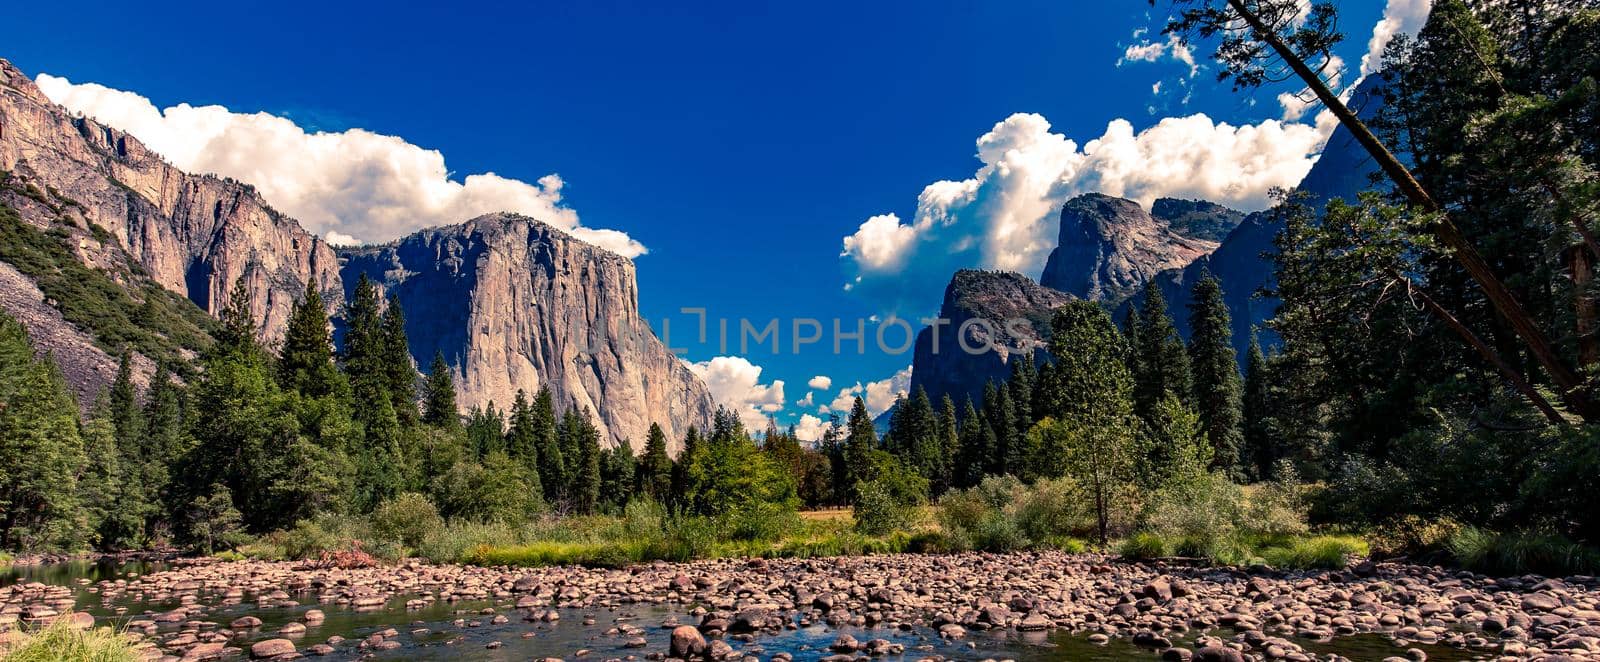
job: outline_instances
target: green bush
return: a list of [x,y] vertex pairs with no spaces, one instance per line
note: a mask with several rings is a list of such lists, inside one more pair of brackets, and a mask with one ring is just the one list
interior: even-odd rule
[[1028,486],[1012,476],[987,478],[974,488],[947,494],[939,503],[938,518],[952,548],[999,552],[1042,547],[1081,548],[1081,539],[1095,532],[1094,518],[1088,507],[1089,500],[1079,484],[1068,478],[1044,479]]
[[1366,537],[1374,556],[1380,558],[1407,557],[1419,557],[1448,552],[1447,547],[1451,538],[1461,529],[1462,525],[1450,518],[1427,519],[1414,515],[1403,515],[1385,521],[1367,533]]
[[417,556],[434,563],[462,563],[470,551],[480,548],[515,545],[522,542],[517,529],[507,524],[498,522],[484,523],[460,521],[451,523],[424,539],[416,550]]
[[857,530],[864,534],[876,536],[887,534],[894,531],[912,529],[919,520],[921,500],[910,495],[899,493],[887,478],[858,483],[856,487],[857,496],[853,511]]
[[132,640],[110,628],[103,627],[80,630],[72,626],[69,615],[63,615],[46,628],[30,632],[25,630],[8,643],[0,643],[0,660],[7,662],[137,662],[145,658]]
[[404,493],[382,503],[371,514],[371,529],[377,541],[394,542],[413,549],[421,545],[425,539],[443,529],[444,522],[435,506],[425,496],[415,493]]
[[1135,559],[1150,559],[1167,557],[1173,555],[1170,547],[1166,541],[1158,535],[1148,532],[1140,532],[1130,536],[1122,542],[1118,549],[1119,554],[1125,557]]

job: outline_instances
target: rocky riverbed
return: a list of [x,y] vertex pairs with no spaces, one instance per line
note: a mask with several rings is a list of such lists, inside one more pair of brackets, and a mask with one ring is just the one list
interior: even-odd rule
[[[546,656],[569,659],[825,659],[839,662],[861,658],[964,659],[1007,657],[1007,637],[1031,637],[1046,647],[1019,656],[1034,659],[1083,659],[1050,649],[1064,639],[1119,652],[1101,659],[1135,656],[1166,660],[1339,659],[1337,641],[1381,636],[1396,642],[1371,659],[1483,658],[1563,660],[1600,659],[1600,582],[1590,577],[1497,579],[1425,566],[1366,563],[1344,571],[1273,573],[1127,563],[1095,555],[970,553],[954,555],[900,555],[799,560],[728,560],[644,565],[615,570],[566,567],[523,569],[411,564],[365,569],[319,569],[296,563],[202,562],[109,578],[62,583],[19,581],[0,589],[0,631],[71,615],[77,624],[116,624],[141,640],[150,659],[291,659],[299,656],[524,659],[532,640]],[[344,627],[363,615],[365,628]]]

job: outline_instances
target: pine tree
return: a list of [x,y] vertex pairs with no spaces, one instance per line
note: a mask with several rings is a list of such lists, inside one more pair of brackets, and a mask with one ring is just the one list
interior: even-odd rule
[[457,427],[460,423],[460,415],[456,402],[456,394],[450,370],[441,352],[436,352],[425,383],[424,410],[423,421],[430,425],[449,428]]
[[[508,458],[522,465],[526,470],[535,475],[539,475],[540,464],[540,445],[532,407],[527,400],[525,392],[519,388],[509,413],[508,425],[505,431],[503,443],[497,445],[497,449],[503,448]],[[543,476],[539,476],[541,486],[544,486]]]
[[1146,437],[1143,450],[1135,459],[1136,476],[1144,488],[1153,490],[1171,482],[1188,479],[1207,470],[1214,454],[1205,436],[1201,419],[1195,411],[1172,394],[1168,394],[1157,406],[1150,421],[1146,422]]
[[675,505],[682,506],[686,503],[686,496],[690,483],[689,469],[694,463],[696,457],[702,450],[703,443],[700,432],[696,426],[691,425],[686,433],[682,449],[673,464],[671,498]]
[[1267,419],[1269,415],[1268,386],[1270,379],[1267,360],[1261,348],[1256,334],[1252,333],[1247,360],[1246,373],[1241,405],[1241,412],[1243,419],[1243,439],[1242,459],[1253,478],[1264,481],[1270,477],[1273,464],[1276,460],[1268,439],[1268,428]]
[[175,383],[165,365],[161,364],[152,378],[148,390],[144,413],[148,441],[144,446],[146,455],[136,458],[141,467],[140,480],[152,504],[157,506],[147,519],[147,539],[157,543],[165,542],[172,526],[172,514],[180,511],[170,501],[171,474],[169,468],[188,448],[182,388]]
[[382,361],[395,414],[400,425],[408,427],[418,419],[417,404],[417,373],[410,351],[405,325],[405,318],[398,296],[391,296],[382,317],[383,349],[384,353]]
[[1193,302],[1189,305],[1191,340],[1189,351],[1193,373],[1194,398],[1209,445],[1214,454],[1209,466],[1231,475],[1237,474],[1242,443],[1241,382],[1231,332],[1231,320],[1219,281],[1207,271],[1195,285]]
[[1020,442],[1015,425],[1017,419],[1010,395],[1010,389],[1003,384],[998,386],[991,382],[985,386],[984,414],[995,439],[991,456],[986,460],[987,474],[1002,475],[1013,473],[1018,467],[1008,466],[1008,461],[1019,449]]
[[993,453],[993,433],[984,417],[975,407],[972,401],[969,397],[965,402],[960,421],[959,442],[960,446],[953,473],[955,487],[965,488],[977,485],[985,475],[988,462]]
[[[195,492],[218,482],[229,488],[249,530],[263,532],[288,526],[334,505],[346,482],[337,456],[302,437],[293,395],[281,392],[262,348],[256,343],[248,293],[240,282],[224,308],[221,324],[228,332],[204,356],[205,369],[192,391],[195,410],[206,414],[193,417],[191,434],[196,441],[180,461],[176,473],[184,478],[172,501],[187,505],[204,496]],[[373,504],[401,489],[396,459],[376,452],[365,458],[361,496]]]
[[278,382],[283,388],[313,399],[336,395],[343,395],[348,386],[334,364],[329,322],[326,313],[326,306],[316,281],[312,279],[307,284],[305,292],[293,307],[287,324],[277,367]]
[[935,496],[941,495],[955,484],[953,472],[960,447],[960,427],[954,402],[947,393],[942,399],[937,427],[938,431],[938,463],[935,480],[931,481],[930,488]]
[[[388,336],[377,287],[362,274],[346,309],[347,332],[345,336],[343,362],[351,389],[356,420],[362,424],[364,439],[355,461],[357,474],[356,503],[358,509],[369,509],[399,493],[405,482],[406,471],[402,447],[402,431],[394,406],[395,398],[390,391],[393,381],[389,366]],[[247,525],[251,520],[247,502],[239,498],[235,489],[236,502],[244,507]]]
[[925,390],[919,385],[910,397],[901,398],[891,419],[891,427],[886,437],[888,450],[906,466],[925,478],[934,479],[941,470],[943,449],[938,424],[938,419]]
[[75,546],[86,523],[78,501],[76,479],[86,460],[76,421],[77,407],[51,357],[35,359],[29,336],[21,324],[0,312],[0,549],[26,551]]
[[468,446],[480,460],[495,452],[505,452],[505,420],[503,414],[496,410],[494,402],[490,401],[484,408],[474,406],[468,417],[467,434]]
[[633,498],[636,488],[637,459],[628,440],[622,440],[615,448],[601,451],[601,474],[599,496],[600,503],[606,510],[619,511]]
[[1142,418],[1149,418],[1166,393],[1170,393],[1182,399],[1190,399],[1193,388],[1189,354],[1168,313],[1167,305],[1159,287],[1153,285],[1146,288],[1141,310],[1136,318],[1139,323],[1136,337],[1139,343],[1134,365],[1139,372],[1133,373],[1135,410]]
[[871,479],[870,474],[871,468],[870,453],[878,448],[878,439],[872,419],[862,398],[857,396],[854,400],[846,426],[848,433],[845,441],[844,452],[846,467],[846,485],[853,502],[857,484]]
[[1007,447],[1004,463],[1011,473],[1020,474],[1025,461],[1026,444],[1022,441],[1028,431],[1036,421],[1032,411],[1033,392],[1036,386],[1037,376],[1033,355],[1029,352],[1023,355],[1011,357],[1011,375],[1006,383],[1009,399],[1014,413],[1013,428],[1014,443]]
[[658,424],[652,423],[649,429],[645,451],[638,468],[638,491],[647,497],[664,502],[670,494],[672,477],[672,462],[667,450],[667,439],[664,431]]
[[580,514],[595,514],[598,505],[602,479],[601,470],[601,460],[602,450],[599,443],[598,432],[591,421],[590,412],[586,409],[580,414],[573,407],[566,412],[573,422],[563,426],[573,438],[577,453],[569,496],[572,508]]
[[78,498],[88,522],[88,530],[93,531],[95,548],[110,551],[133,549],[143,544],[144,517],[154,506],[144,502],[139,486],[125,470],[118,447],[117,426],[118,411],[116,387],[97,403],[91,414],[82,424],[80,432],[87,461],[77,477]]
[[563,449],[559,439],[559,426],[554,409],[553,398],[548,388],[541,388],[532,405],[532,427],[537,458],[537,473],[544,490],[545,498],[553,503],[565,499],[569,481]]

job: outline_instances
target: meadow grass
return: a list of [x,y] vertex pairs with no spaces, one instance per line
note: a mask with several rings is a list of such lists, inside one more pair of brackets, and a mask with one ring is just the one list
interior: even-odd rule
[[69,615],[63,615],[46,628],[34,631],[21,631],[16,639],[6,644],[0,644],[0,662],[134,662],[143,659],[133,642],[113,629],[105,627],[82,630],[72,626]]

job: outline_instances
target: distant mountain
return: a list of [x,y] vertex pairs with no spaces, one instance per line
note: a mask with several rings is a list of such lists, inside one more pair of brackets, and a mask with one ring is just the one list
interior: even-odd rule
[[1072,295],[1039,285],[1020,273],[998,271],[962,270],[955,273],[946,290],[939,317],[943,322],[941,326],[924,327],[917,336],[910,389],[924,388],[935,404],[948,394],[958,405],[968,396],[979,404],[985,382],[1003,380],[1010,375],[1010,360],[1032,351],[1036,360],[1043,359],[1050,332],[1049,323],[1055,309],[1075,299]]
[[581,241],[553,227],[524,216],[503,213],[483,216],[457,225],[426,229],[387,245],[340,250],[343,281],[350,294],[362,273],[400,300],[406,314],[408,339],[415,359],[422,365],[440,351],[456,373],[459,406],[485,405],[492,400],[501,410],[510,406],[519,388],[532,392],[548,385],[559,408],[569,404],[592,411],[603,436],[616,440],[629,439],[641,450],[651,423],[660,423],[672,444],[679,443],[691,425],[706,429],[714,407],[705,385],[659,341],[639,315],[634,263],[630,260]]
[[1133,201],[1092,192],[1070,199],[1062,208],[1058,245],[1048,257],[1039,284],[1079,297],[1114,304],[1142,289],[1149,278],[1164,270],[1179,269],[1218,248],[1217,240],[1209,238],[1238,223],[1239,213],[1209,202],[1162,199],[1154,207],[1161,215],[1152,214]]
[[[1262,326],[1276,312],[1277,300],[1255,294],[1273,283],[1273,263],[1266,255],[1273,251],[1273,241],[1282,226],[1264,212],[1247,215],[1211,254],[1195,260],[1184,268],[1166,270],[1150,279],[1153,285],[1162,289],[1180,333],[1187,338],[1189,333],[1186,307],[1192,300],[1192,286],[1207,269],[1221,282],[1232,318],[1234,343],[1241,357],[1247,351],[1252,327],[1261,328],[1262,342],[1271,344],[1276,338]],[[1354,199],[1357,193],[1372,187],[1371,175],[1377,170],[1374,163],[1348,130],[1340,125],[1332,134],[1321,155],[1296,190],[1310,193],[1317,207],[1334,198]],[[1376,113],[1380,102],[1379,77],[1368,78],[1352,95],[1350,105],[1368,118]],[[1117,311],[1117,320],[1123,319],[1127,302]]]
[[268,344],[280,338],[290,309],[309,281],[316,281],[335,315],[361,272],[401,298],[414,357],[423,366],[442,350],[459,380],[457,397],[464,406],[492,400],[508,408],[516,390],[550,386],[559,406],[588,407],[613,442],[628,438],[642,445],[651,421],[664,425],[675,442],[690,425],[708,426],[713,405],[705,385],[665,348],[639,316],[633,263],[530,218],[496,214],[453,226],[422,231],[388,245],[335,252],[327,243],[272,207],[246,182],[181,172],[129,135],[53,104],[21,70],[0,59],[0,286],[0,308],[20,320],[55,357],[85,406],[116,376],[116,354],[130,348],[141,384],[154,369],[154,360],[192,357],[210,343],[209,332],[235,281],[243,277]]

